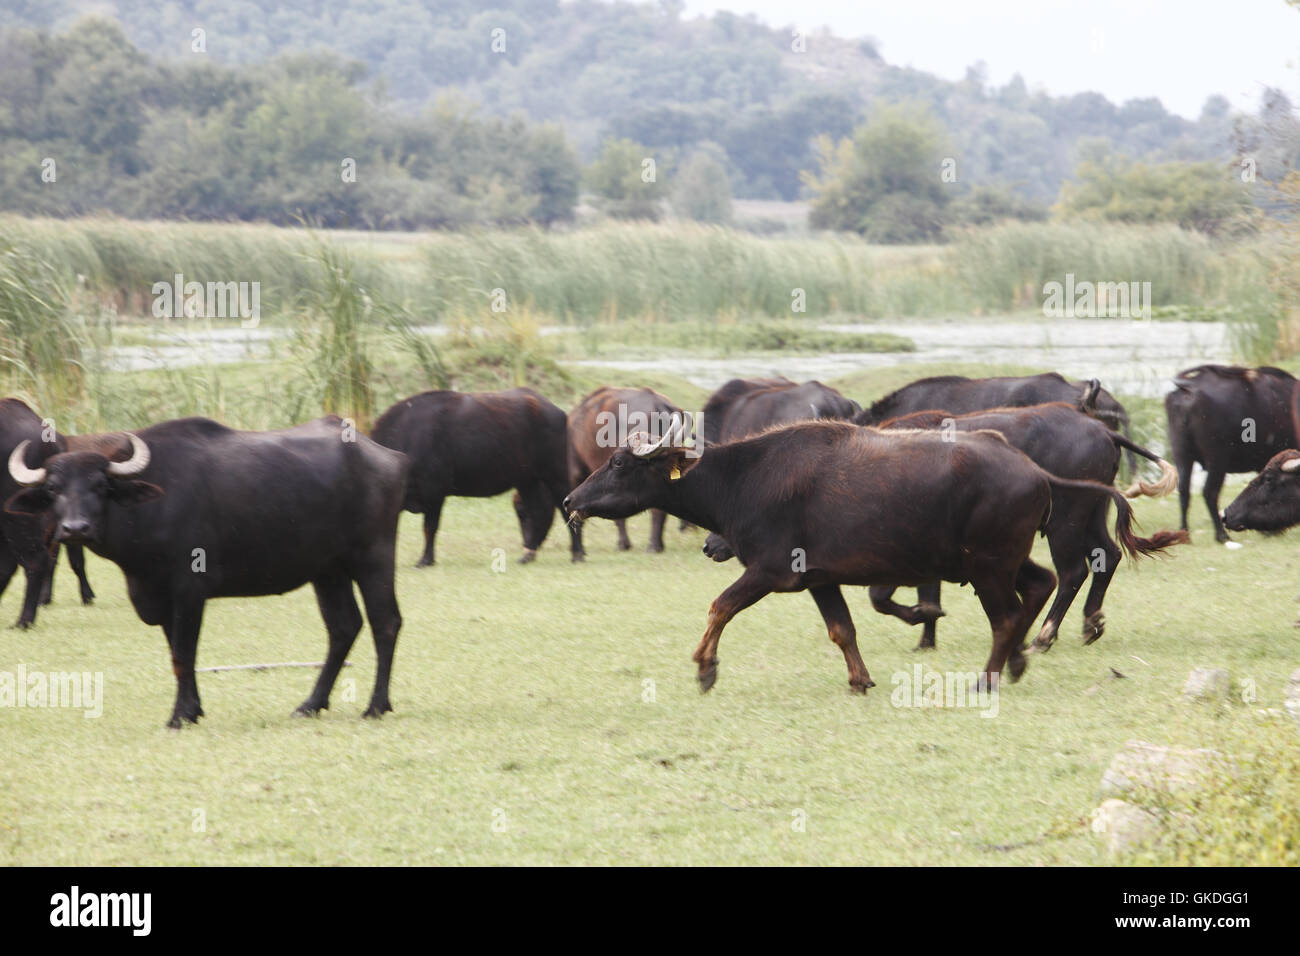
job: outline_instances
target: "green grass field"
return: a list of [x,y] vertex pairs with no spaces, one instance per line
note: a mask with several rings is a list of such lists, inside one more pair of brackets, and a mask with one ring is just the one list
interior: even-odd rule
[[[290,718],[315,676],[306,668],[198,675],[207,717],[178,733],[164,730],[175,690],[163,635],[135,618],[116,567],[93,557],[88,570],[100,599],[83,610],[66,563],[34,630],[0,632],[0,670],[103,671],[103,715],[94,720],[73,709],[0,708],[6,759],[0,772],[0,864],[25,864],[1099,864],[1109,859],[1086,825],[1103,768],[1126,740],[1300,752],[1293,725],[1257,712],[1280,704],[1284,682],[1300,662],[1295,627],[1300,555],[1293,538],[1245,535],[1239,552],[1216,547],[1198,501],[1193,543],[1168,560],[1122,566],[1107,600],[1108,633],[1091,648],[1078,645],[1081,596],[1051,654],[1033,659],[1024,680],[1003,690],[993,720],[974,710],[893,707],[891,675],[912,670],[976,671],[990,650],[987,625],[970,590],[947,586],[937,653],[914,654],[915,631],[872,613],[864,590],[849,591],[863,655],[878,686],[864,698],[849,694],[844,665],[807,594],[770,596],[737,618],[722,637],[718,686],[700,696],[691,659],[710,600],[738,574],[737,564],[715,565],[699,553],[703,534],[669,528],[665,555],[645,555],[646,517],[632,521],[634,552],[617,553],[612,524],[587,525],[588,562],[571,567],[563,528],[556,527],[534,565],[517,566],[518,531],[508,499],[452,499],[444,513],[437,568],[414,570],[420,544],[418,516],[403,516],[398,587],[405,625],[398,643],[390,714],[380,722],[360,719],[374,676],[374,648],[363,630],[333,696],[333,709],[318,719]],[[199,665],[321,660],[326,640],[309,587],[282,597],[210,602],[199,647]],[[1255,685],[1258,702],[1192,706],[1179,701],[1182,681],[1194,666],[1220,666]],[[1256,863],[1240,837],[1209,835],[1197,845],[1220,862]],[[1145,531],[1176,525],[1176,504],[1167,500],[1138,504]],[[21,591],[16,578],[0,608],[7,621],[16,618]],[[496,547],[508,557],[504,572],[492,570]],[[1254,800],[1267,811],[1275,792]]]

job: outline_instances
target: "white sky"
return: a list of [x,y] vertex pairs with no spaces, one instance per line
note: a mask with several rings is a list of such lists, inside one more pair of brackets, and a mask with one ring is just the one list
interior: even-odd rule
[[962,78],[968,65],[984,60],[991,83],[1000,86],[1018,71],[1032,90],[1042,88],[1056,96],[1096,90],[1118,104],[1130,98],[1157,96],[1170,111],[1195,119],[1207,95],[1222,93],[1238,108],[1254,112],[1264,86],[1279,86],[1300,104],[1300,11],[1281,0],[685,0],[687,17],[725,9],[741,15],[753,13],[770,26],[794,25],[809,32],[825,24],[839,37],[876,37],[882,55],[891,65],[912,66],[952,80]]

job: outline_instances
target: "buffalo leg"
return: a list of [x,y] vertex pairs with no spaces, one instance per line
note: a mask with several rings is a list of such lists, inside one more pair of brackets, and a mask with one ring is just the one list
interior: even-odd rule
[[57,567],[60,545],[56,542],[51,556],[48,574],[44,575],[38,601],[38,606],[48,606],[52,600],[52,589],[54,574]]
[[1108,510],[1104,508],[1095,513],[1089,536],[1094,544],[1091,554],[1099,547],[1103,552],[1101,566],[1092,566],[1092,582],[1083,608],[1084,618],[1082,633],[1084,645],[1091,644],[1102,636],[1105,626],[1105,619],[1101,607],[1121,558],[1121,550],[1111,538],[1105,523]]
[[69,564],[77,578],[80,586],[80,596],[83,605],[89,605],[93,603],[95,595],[89,583],[85,568],[85,557],[83,545],[70,543],[66,549]]
[[329,707],[329,697],[338,674],[362,626],[362,617],[353,593],[352,580],[344,574],[337,573],[312,581],[321,615],[326,627],[329,641],[327,656],[316,683],[308,698],[294,712],[294,716],[314,716]]
[[619,551],[626,551],[631,549],[632,545],[627,533],[626,521],[622,519],[616,519],[615,522],[618,534],[618,542],[617,546]]
[[861,657],[856,642],[856,631],[839,585],[826,585],[809,589],[825,621],[831,640],[842,650],[848,670],[850,687],[853,692],[865,694],[868,688],[875,686]]
[[438,498],[429,502],[424,513],[423,524],[425,543],[424,550],[421,557],[415,567],[424,567],[431,566],[435,563],[434,544],[440,521],[440,515],[445,499]]
[[[1093,555],[1090,546],[1096,543],[1094,531],[1099,519],[1102,529],[1102,536],[1109,541],[1109,537],[1105,532],[1105,520],[1109,504],[1096,508],[1089,517],[1087,530],[1081,536],[1077,527],[1064,522],[1051,526],[1049,541],[1053,564],[1059,577],[1059,584],[1055,599],[1039,632],[1032,642],[1032,652],[1047,651],[1056,640],[1061,623],[1087,578]],[[1105,554],[1102,561],[1109,561],[1109,554]]]
[[363,717],[381,717],[384,713],[392,711],[389,695],[389,686],[396,642],[403,621],[395,595],[393,557],[391,548],[386,555],[381,552],[356,578],[360,590],[376,648],[377,666],[375,684],[371,700]]
[[48,587],[52,571],[54,560],[50,552],[42,549],[37,556],[24,564],[25,582],[25,589],[23,606],[15,626],[21,629],[26,629],[34,622],[41,593]]
[[664,551],[664,544],[663,537],[666,520],[666,512],[654,508],[651,512],[651,527],[649,544],[646,550],[650,553],[660,553]]
[[0,596],[4,593],[19,565],[17,558],[13,551],[4,540],[0,538]]
[[197,723],[199,717],[204,716],[199,696],[195,674],[195,665],[198,639],[203,616],[204,602],[202,598],[175,597],[173,601],[169,622],[164,628],[171,650],[173,670],[177,680],[177,696],[173,712],[167,726],[173,729],[180,729],[183,721]]
[[544,484],[538,483],[518,490],[516,494],[515,507],[520,522],[524,551],[519,563],[528,563],[532,561],[548,534],[554,519],[555,509],[550,493]]
[[908,607],[891,600],[897,588],[881,585],[869,587],[869,597],[876,612],[895,617],[910,625],[924,624],[925,628],[922,638],[916,649],[926,649],[935,647],[933,621],[946,614],[939,605],[939,586],[936,582],[932,587],[928,585],[918,589],[918,604]]
[[755,603],[772,590],[765,575],[754,566],[746,570],[744,574],[718,596],[711,604],[705,632],[692,658],[698,664],[698,678],[702,693],[710,690],[716,681],[717,671],[717,648],[721,634],[726,625],[736,614]]
[[1223,471],[1207,471],[1207,476],[1203,492],[1203,496],[1210,513],[1215,532],[1216,541],[1220,543],[1228,542],[1229,537],[1222,523],[1219,513],[1218,501],[1225,475]]
[[1015,626],[1014,638],[1011,642],[1007,660],[1012,681],[1019,680],[1026,667],[1026,661],[1023,653],[1025,637],[1057,585],[1057,578],[1053,572],[1026,558],[1017,573],[1015,587],[1021,606],[1020,617]]

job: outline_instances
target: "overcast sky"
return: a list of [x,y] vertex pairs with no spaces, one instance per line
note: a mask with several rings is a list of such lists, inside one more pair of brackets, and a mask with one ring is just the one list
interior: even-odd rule
[[1237,107],[1253,111],[1265,86],[1279,86],[1300,104],[1300,11],[1279,0],[719,0],[685,0],[687,16],[725,9],[740,14],[753,13],[772,27],[793,24],[810,31],[824,24],[841,37],[876,37],[881,54],[892,65],[913,66],[949,79],[961,79],[968,65],[983,59],[992,83],[1000,86],[1018,71],[1032,89],[1043,88],[1054,95],[1096,90],[1118,104],[1135,97],[1157,96],[1170,111],[1195,119],[1208,95],[1222,93]]

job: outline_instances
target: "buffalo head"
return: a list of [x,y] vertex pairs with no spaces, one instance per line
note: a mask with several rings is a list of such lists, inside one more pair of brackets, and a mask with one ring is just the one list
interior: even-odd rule
[[1279,532],[1300,523],[1300,451],[1288,450],[1277,453],[1223,513],[1224,524],[1232,531],[1253,530],[1268,532]]
[[10,455],[8,466],[11,477],[24,488],[6,502],[5,511],[12,514],[50,515],[54,518],[52,532],[56,541],[95,544],[102,538],[104,508],[109,501],[125,505],[134,505],[160,497],[163,493],[159,486],[133,478],[148,466],[151,452],[144,441],[128,432],[132,453],[128,461],[116,462],[96,451],[70,451],[50,456],[39,469],[26,466],[27,441],[21,442]]
[[563,506],[576,521],[592,517],[623,519],[658,505],[674,482],[698,462],[698,457],[687,457],[694,450],[686,443],[691,426],[691,416],[687,415],[656,440],[644,431],[631,435],[624,446],[616,449],[609,459],[564,500]]

